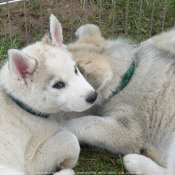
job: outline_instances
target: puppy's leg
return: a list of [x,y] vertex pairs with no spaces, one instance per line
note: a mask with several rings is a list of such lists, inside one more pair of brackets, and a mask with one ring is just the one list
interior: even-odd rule
[[175,133],[171,144],[168,150],[167,161],[167,175],[175,175],[175,154],[174,156],[175,148]]
[[161,167],[158,165],[153,161],[149,158],[146,157],[142,155],[134,154],[129,154],[125,156],[124,157],[123,159],[124,165],[127,171],[129,171],[129,173],[139,175],[165,175],[165,168]]
[[63,131],[53,136],[42,144],[36,152],[29,166],[30,166],[30,170],[34,172],[34,173],[43,174],[43,172],[52,171],[53,167],[58,166],[62,169],[69,169],[66,171],[60,171],[61,175],[65,174],[66,175],[73,175],[73,171],[68,168],[72,168],[76,165],[79,155],[80,149],[78,141],[76,137],[76,136],[69,132],[65,131]]
[[75,134],[81,142],[83,142],[103,148],[104,148],[116,153],[125,153],[123,154],[135,152],[133,153],[138,153],[140,152],[140,148],[143,140],[142,132],[138,123],[133,121],[134,120],[130,120],[125,123],[124,121],[118,121],[111,117],[86,116],[86,117],[77,118],[69,120],[65,125],[64,130],[68,130]]

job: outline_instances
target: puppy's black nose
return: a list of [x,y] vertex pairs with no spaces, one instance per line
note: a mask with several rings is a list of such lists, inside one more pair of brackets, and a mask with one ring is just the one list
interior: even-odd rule
[[87,102],[92,104],[93,103],[96,101],[98,94],[97,92],[94,92],[89,95],[88,96],[86,99]]

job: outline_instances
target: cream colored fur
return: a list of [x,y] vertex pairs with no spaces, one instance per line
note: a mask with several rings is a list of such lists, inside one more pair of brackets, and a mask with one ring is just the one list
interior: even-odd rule
[[[78,39],[75,43],[69,45],[68,48],[71,52],[79,68],[90,83],[98,92],[98,99],[96,105],[89,111],[87,111],[88,116],[72,119],[64,122],[64,130],[69,130],[77,136],[80,142],[84,142],[93,145],[109,150],[115,153],[122,153],[126,155],[123,160],[126,168],[130,173],[146,175],[175,175],[175,158],[174,154],[175,148],[175,138],[173,134],[175,130],[175,31],[174,29],[156,36],[140,44],[137,48],[129,40],[119,38],[116,40],[104,40],[99,32],[99,28],[94,25],[88,24],[79,28],[76,32]],[[119,84],[124,74],[125,74],[134,59],[136,66],[134,74],[128,85],[122,91],[110,98],[109,98],[112,93]],[[80,117],[86,113],[78,114]],[[70,114],[64,114],[68,118]]]
[[[92,107],[92,102],[88,104],[87,99],[94,91],[94,90],[75,67],[75,64],[70,53],[66,49],[66,48],[62,43],[62,30],[61,25],[55,16],[51,15],[50,20],[50,44],[46,38],[40,41],[26,47],[21,50],[10,49],[8,52],[8,59],[0,71],[0,175],[37,175],[46,174],[50,172],[56,167],[60,167],[62,170],[53,175],[73,175],[74,171],[71,169],[75,166],[78,159],[80,150],[78,141],[75,135],[70,132],[66,131],[59,132],[60,130],[58,123],[38,116],[33,115],[23,109],[14,102],[10,96],[10,95],[26,104],[37,111],[44,113],[51,113],[63,111],[82,111]],[[64,82],[64,87],[59,89],[53,86],[59,82]]]

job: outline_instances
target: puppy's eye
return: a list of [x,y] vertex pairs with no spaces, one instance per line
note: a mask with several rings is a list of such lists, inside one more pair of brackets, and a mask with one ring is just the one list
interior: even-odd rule
[[60,89],[65,87],[65,84],[62,82],[58,82],[54,84],[53,87],[53,88]]
[[75,74],[78,74],[78,71],[75,65],[74,69],[75,67]]

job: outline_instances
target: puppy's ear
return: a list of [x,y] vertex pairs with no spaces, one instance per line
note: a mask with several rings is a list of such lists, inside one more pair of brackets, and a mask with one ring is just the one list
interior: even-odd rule
[[84,26],[79,27],[77,30],[76,29],[75,35],[77,38],[78,39],[82,38],[84,34]]
[[85,72],[85,77],[88,82],[92,85],[97,92],[102,89],[105,85],[110,82],[113,76],[113,75],[112,71],[103,71],[103,73],[102,71],[100,75],[100,71],[95,78],[91,73],[87,73],[87,75]]
[[78,39],[77,43],[81,43],[82,45],[82,43],[90,45],[95,46],[98,51],[100,52],[104,50],[105,46],[105,40],[101,35],[101,33],[99,27],[95,25],[91,24],[88,24],[84,25],[78,28],[75,34],[76,35]]
[[78,39],[80,39],[88,37],[88,38],[91,37],[101,37],[101,33],[99,27],[95,25],[91,24],[86,24],[80,27],[76,30],[75,35],[76,35]]
[[10,49],[9,51],[8,49],[9,64],[9,68],[12,75],[12,76],[16,76],[14,77],[18,79],[17,80],[21,82],[21,84],[26,85],[33,80],[33,75],[35,70],[37,66],[37,61],[29,57],[21,51],[14,49]]
[[52,41],[53,45],[61,47],[63,46],[62,41],[63,41],[62,28],[60,23],[57,19],[52,13],[50,16],[50,31],[49,29],[50,34],[50,38]]
[[[96,91],[98,91],[102,89],[106,84],[110,82],[113,76],[113,73],[111,67],[105,60],[100,59],[99,60],[97,56],[96,58],[98,59],[94,60],[80,61],[75,61],[77,62],[77,65],[80,71],[85,78],[93,87]],[[81,56],[81,58],[80,60],[83,58]]]

